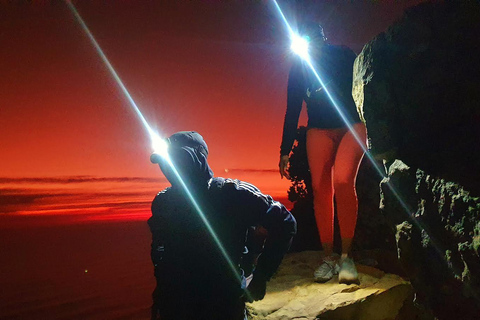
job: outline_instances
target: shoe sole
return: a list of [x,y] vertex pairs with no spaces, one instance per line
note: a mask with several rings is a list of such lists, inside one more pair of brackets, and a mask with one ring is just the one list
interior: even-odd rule
[[350,285],[351,284],[355,284],[359,285],[360,283],[359,279],[357,278],[340,278],[339,276],[339,283],[344,284]]
[[325,283],[333,279],[333,277],[329,279],[314,279],[314,282],[319,283]]

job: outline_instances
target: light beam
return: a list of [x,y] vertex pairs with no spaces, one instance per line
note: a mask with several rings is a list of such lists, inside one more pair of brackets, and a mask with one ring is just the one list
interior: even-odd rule
[[67,0],[66,3],[79,23],[83,29],[105,65],[127,99],[130,105],[137,115],[137,116],[147,131],[152,141],[158,141],[159,137],[157,133],[152,129],[148,123],[127,89],[120,78],[103,51],[91,32],[82,18],[71,1]]
[[292,51],[298,55],[304,60],[306,61],[310,59],[309,52],[308,53],[309,47],[309,42],[304,38],[300,36],[295,34],[292,39],[291,47]]
[[[293,30],[276,0],[272,0],[275,6],[287,29],[292,45],[292,49],[295,48],[294,52],[299,55],[309,68],[319,82],[322,88],[326,92],[327,96],[345,124],[353,135],[355,139],[360,146],[368,157],[368,150],[365,146],[365,143],[360,138],[353,128],[352,124],[350,122],[344,112],[340,107],[335,99],[330,92],[319,74],[316,70],[312,63],[310,56],[308,52],[308,45],[305,44],[308,42],[295,32]],[[372,157],[371,159],[380,175],[383,176],[384,170],[381,170]]]
[[110,73],[116,82],[147,132],[151,140],[153,149],[155,153],[163,157],[170,166],[187,195],[197,213],[201,218],[210,234],[214,240],[218,248],[232,270],[238,281],[241,283],[242,279],[236,267],[204,213],[193,195],[175,167],[168,154],[168,143],[163,139],[152,129],[148,123],[124,84],[86,24],[70,0],[66,0],[66,3],[80,25],[87,35],[90,41],[94,47]]
[[[330,92],[319,74],[316,70],[312,63],[308,50],[305,50],[305,44],[299,44],[300,42],[299,38],[302,38],[298,34],[294,32],[291,26],[286,18],[277,1],[273,0],[274,5],[280,16],[288,32],[292,45],[292,49],[295,48],[294,52],[300,56],[309,68],[319,82],[337,112],[354,137],[357,142],[363,150],[365,154],[381,177],[384,177],[385,171],[377,162],[368,150],[364,143],[353,129],[353,127],[342,109],[338,104],[336,100]],[[411,217],[417,228],[425,230],[425,229],[418,220],[414,219],[415,214],[411,208],[406,204],[389,180],[386,184],[405,212]],[[443,256],[438,248],[439,248],[438,241],[429,235],[430,238],[435,248],[440,256]]]
[[319,74],[313,65],[308,52],[308,47],[305,49],[305,43],[298,39],[307,40],[304,39],[294,31],[286,18],[277,1],[273,0],[273,2],[288,32],[293,47],[295,48],[294,52],[300,56],[309,68],[319,82],[337,112],[354,137],[358,144],[363,150],[374,166],[379,175],[383,177],[386,170],[382,170],[368,150],[365,145],[365,141],[362,141],[356,132],[344,112],[340,107],[335,99],[330,92]]

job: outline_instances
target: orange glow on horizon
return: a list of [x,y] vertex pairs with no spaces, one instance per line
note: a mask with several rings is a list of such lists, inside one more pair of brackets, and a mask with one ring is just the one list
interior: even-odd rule
[[[290,181],[280,179],[277,168],[285,107],[287,78],[291,63],[290,44],[282,24],[267,2],[146,2],[141,5],[134,1],[108,2],[77,2],[76,6],[150,125],[165,135],[184,130],[195,130],[203,135],[210,148],[209,163],[217,176],[236,178],[255,184],[263,192],[291,207],[286,199]],[[2,213],[20,212],[24,215],[55,215],[62,212],[71,214],[107,212],[114,215],[123,209],[131,211],[131,216],[138,216],[145,206],[148,216],[149,204],[155,194],[166,186],[157,167],[148,162],[151,151],[150,140],[82,30],[64,4],[48,5],[35,3],[22,5],[2,5],[1,40],[0,60],[4,66],[0,80],[2,107],[0,116],[2,159],[0,170],[0,208]],[[333,2],[315,4],[330,40],[337,44],[345,44],[359,52],[364,44],[385,28],[403,12],[405,2],[397,5],[368,2],[341,4]],[[95,177],[107,180],[72,183],[51,181],[49,177],[73,177]],[[2,177],[10,179],[36,178],[40,181],[16,183],[2,181]],[[147,177],[158,181],[132,180],[128,177]],[[111,177],[127,177],[124,181],[113,181]],[[307,120],[303,112],[301,125]],[[361,21],[370,21],[365,25],[359,26]]]
[[[0,178],[0,208],[4,215],[30,217],[59,217],[59,222],[64,223],[97,222],[106,221],[147,220],[150,215],[151,202],[156,194],[170,185],[162,176],[157,166],[158,178],[84,177],[22,178]],[[286,198],[285,187],[280,186],[271,178],[278,173],[271,170],[234,170],[222,176],[248,180],[256,185],[263,191],[290,208],[291,204]],[[67,215],[71,218],[60,218]],[[269,190],[274,192],[267,192],[263,190]]]

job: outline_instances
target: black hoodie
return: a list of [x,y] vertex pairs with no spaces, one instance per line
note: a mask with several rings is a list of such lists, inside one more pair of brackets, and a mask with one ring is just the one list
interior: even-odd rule
[[[156,196],[152,204],[152,216],[148,221],[152,234],[152,246],[151,255],[155,268],[157,283],[172,295],[176,292],[196,292],[204,296],[222,296],[227,295],[239,297],[243,289],[238,277],[242,278],[243,273],[239,266],[242,257],[245,252],[247,231],[253,226],[263,226],[268,232],[263,252],[259,259],[254,276],[268,280],[274,274],[289,247],[292,238],[296,231],[296,223],[294,218],[284,206],[267,195],[262,194],[256,187],[243,181],[220,178],[212,178],[213,174],[207,163],[208,148],[205,143],[194,142],[202,136],[190,132],[177,134],[169,138],[171,146],[169,150],[170,157],[188,188],[187,193],[177,177],[172,177],[165,164],[161,164],[162,169],[172,183],[172,187],[165,189]],[[228,256],[231,263],[226,260],[224,253]],[[222,243],[223,249],[219,248],[218,243]],[[234,275],[232,264],[236,270]],[[208,221],[209,227],[204,223]],[[213,230],[214,236],[209,229]]]

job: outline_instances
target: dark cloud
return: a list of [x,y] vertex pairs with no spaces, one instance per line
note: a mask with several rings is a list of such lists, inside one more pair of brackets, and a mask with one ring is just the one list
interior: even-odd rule
[[12,205],[25,204],[29,204],[33,203],[37,198],[38,200],[38,195],[21,195],[23,194],[4,195],[0,194],[0,206]]
[[151,201],[155,195],[155,192],[149,191],[140,191],[126,192],[122,191],[98,192],[64,192],[61,190],[46,190],[5,188],[0,190],[0,213],[31,212],[35,212],[53,210],[87,210],[106,208],[111,208],[115,209],[122,208],[149,208]]
[[165,178],[134,177],[105,177],[83,176],[71,176],[69,177],[41,177],[37,178],[31,177],[24,177],[14,178],[4,177],[0,177],[0,184],[21,184],[25,183],[32,184],[66,184],[81,183],[104,182],[132,182],[155,183],[159,183],[167,181]]
[[[107,177],[74,176],[70,177],[56,177],[34,178],[30,177],[16,178],[0,178],[0,214],[25,213],[33,213],[38,214],[43,212],[51,214],[61,213],[88,214],[94,214],[100,212],[122,212],[126,210],[148,212],[152,201],[157,191],[161,189],[161,184],[166,179],[135,177]],[[241,169],[233,168],[228,172],[241,173],[275,173],[278,171],[271,169]],[[87,188],[82,184],[87,183],[111,183],[107,189],[100,185],[97,191],[92,190],[90,184]],[[287,200],[282,198],[276,198],[276,200],[286,204]],[[145,187],[139,186],[135,183],[145,183]],[[71,184],[67,189],[66,184]],[[158,189],[154,186],[158,184]]]
[[249,169],[231,168],[227,168],[229,169],[224,169],[231,173],[278,173],[278,169]]
[[18,209],[32,206],[36,201],[50,197],[54,197],[58,195],[49,194],[42,192],[41,193],[29,192],[23,189],[0,189],[0,213],[9,213],[19,211],[21,211]]
[[92,204],[84,203],[62,204],[55,205],[52,209],[59,210],[73,210],[92,209],[97,208],[120,209],[126,209],[143,208],[149,211],[153,198],[148,200],[128,201],[124,200],[119,202],[113,201]]

